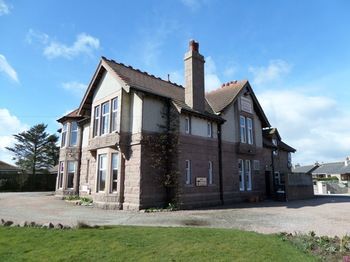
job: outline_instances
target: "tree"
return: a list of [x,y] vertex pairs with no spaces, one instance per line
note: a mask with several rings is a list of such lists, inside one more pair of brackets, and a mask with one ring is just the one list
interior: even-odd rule
[[44,123],[35,125],[28,130],[14,135],[17,142],[13,147],[5,147],[15,155],[14,160],[16,160],[16,165],[22,169],[26,171],[31,172],[34,176],[37,170],[47,170],[53,166],[57,165],[58,161],[59,153],[59,148],[56,144],[58,140],[58,136],[54,134],[51,135],[46,132],[47,124],[46,126]]

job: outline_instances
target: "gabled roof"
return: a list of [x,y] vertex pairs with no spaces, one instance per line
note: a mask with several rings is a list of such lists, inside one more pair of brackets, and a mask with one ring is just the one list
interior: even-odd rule
[[[273,148],[283,150],[289,152],[296,152],[296,149],[295,149],[282,141],[281,136],[280,136],[278,131],[277,128],[269,128],[267,129],[263,129],[262,133],[263,135],[263,146],[269,148]],[[272,140],[272,139],[274,135],[276,136],[278,141],[277,146],[273,145]]]
[[21,169],[13,165],[11,165],[5,162],[0,160],[0,171],[18,171]]
[[121,63],[102,57],[97,69],[90,83],[78,110],[78,114],[88,116],[90,113],[94,91],[103,75],[107,71],[111,73],[127,92],[132,89],[167,98],[172,100],[174,104],[176,104],[178,109],[190,113],[195,113],[199,116],[212,119],[223,121],[223,119],[216,115],[208,103],[206,101],[205,112],[197,112],[185,104],[185,90],[183,86],[174,83],[149,74],[147,72],[143,72],[130,66],[127,66]]
[[206,94],[206,97],[210,105],[216,113],[221,113],[239,97],[239,95],[246,87],[253,100],[254,109],[260,118],[261,119],[262,127],[270,127],[270,124],[263,110],[256,97],[254,92],[251,87],[248,80],[244,80],[240,81],[232,81],[228,83],[222,85],[221,87]]
[[270,128],[266,129],[263,129],[263,136],[265,137],[272,138],[273,135],[276,135],[279,140],[281,140],[281,137],[277,129],[278,128]]

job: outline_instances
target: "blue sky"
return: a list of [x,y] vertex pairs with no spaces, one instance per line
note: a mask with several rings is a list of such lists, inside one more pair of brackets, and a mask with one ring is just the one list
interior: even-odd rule
[[350,18],[350,1],[303,1],[299,0],[283,1],[230,1],[208,0],[126,1],[22,1],[0,0],[0,159],[9,162],[11,158],[3,147],[13,144],[12,135],[40,122],[48,124],[49,132],[55,132],[59,126],[55,120],[63,114],[78,107],[84,91],[94,72],[101,56],[116,60],[164,78],[169,74],[172,81],[183,84],[183,57],[191,38],[200,42],[200,52],[206,57],[206,91],[214,90],[223,82],[242,79],[249,80],[272,125],[278,128],[283,139],[298,150],[292,162],[303,164],[341,160],[350,154],[350,36],[349,32]]

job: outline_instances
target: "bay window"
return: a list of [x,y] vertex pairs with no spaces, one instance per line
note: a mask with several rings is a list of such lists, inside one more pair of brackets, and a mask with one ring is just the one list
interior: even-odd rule
[[69,145],[72,146],[76,146],[77,144],[78,128],[77,121],[76,123],[75,121],[71,123],[70,132],[70,140]]
[[112,173],[111,178],[112,192],[116,192],[117,191],[118,173],[118,153],[112,153],[112,166],[111,164]]
[[58,180],[58,189],[61,189],[63,187],[63,183],[64,169],[64,162],[61,161],[59,164]]
[[75,168],[76,164],[75,166],[75,161],[67,161],[67,188],[71,188],[70,189],[74,187],[74,180]]
[[61,142],[61,146],[62,148],[66,146],[67,129],[67,123],[65,123],[62,128]]
[[94,116],[93,137],[98,136],[99,134],[99,130],[100,114],[100,106],[96,106],[94,110]]
[[112,100],[112,106],[111,123],[111,131],[114,132],[112,131],[117,131],[118,129],[118,97],[117,97]]
[[97,192],[104,192],[105,190],[106,179],[107,165],[107,154],[102,154],[98,156],[98,165],[97,184]]

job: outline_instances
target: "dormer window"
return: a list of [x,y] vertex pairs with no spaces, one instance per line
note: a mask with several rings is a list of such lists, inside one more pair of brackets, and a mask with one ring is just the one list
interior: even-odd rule
[[102,104],[102,112],[101,131],[101,135],[103,135],[109,133],[109,120],[110,110],[110,106],[109,102],[105,102],[107,103]]
[[69,145],[72,146],[76,146],[77,144],[78,128],[77,122],[75,121],[71,123],[70,132],[70,140]]
[[61,144],[61,146],[62,148],[66,146],[66,142],[67,130],[67,123],[65,123],[62,128]]
[[189,117],[185,117],[185,132],[186,134],[190,134],[191,130],[191,124],[190,119]]

